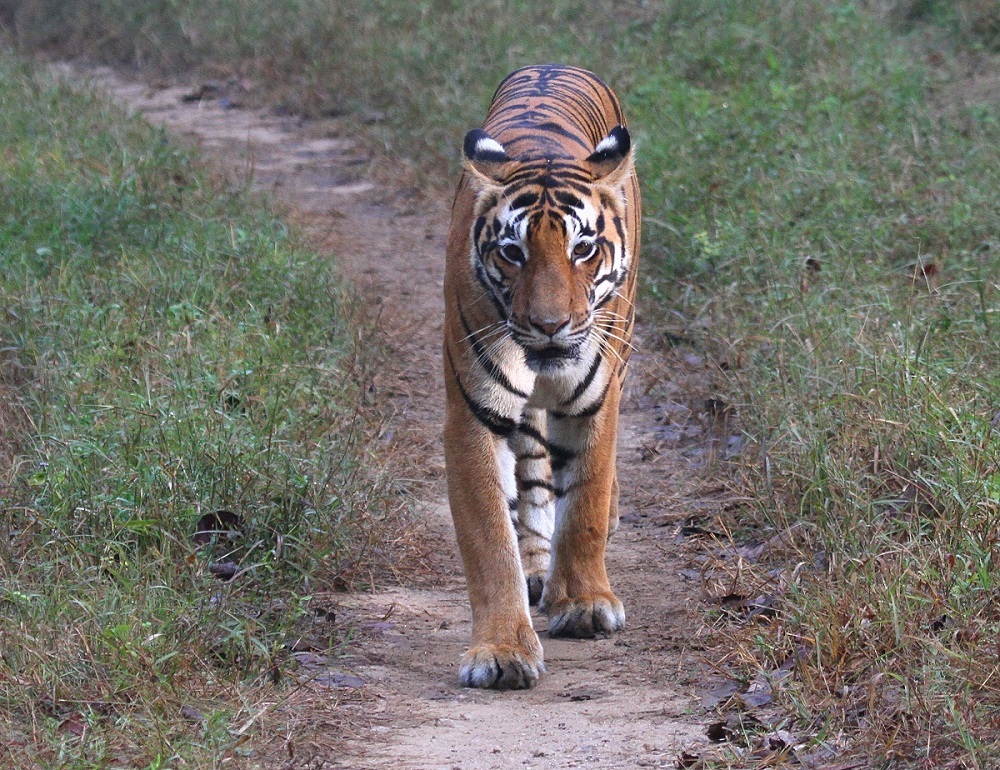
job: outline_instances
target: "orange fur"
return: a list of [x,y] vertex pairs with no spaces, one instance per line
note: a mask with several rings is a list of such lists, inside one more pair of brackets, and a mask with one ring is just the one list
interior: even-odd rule
[[482,130],[467,136],[465,169],[454,200],[446,264],[444,355],[447,403],[444,437],[449,497],[473,612],[472,646],[463,659],[460,678],[468,686],[511,688],[532,687],[544,669],[542,649],[529,617],[529,588],[550,617],[550,635],[589,636],[618,631],[624,623],[624,609],[612,591],[605,565],[605,542],[617,523],[616,435],[620,393],[630,349],[639,244],[640,200],[628,134],[617,98],[595,76],[581,69],[544,65],[515,71],[500,85]]

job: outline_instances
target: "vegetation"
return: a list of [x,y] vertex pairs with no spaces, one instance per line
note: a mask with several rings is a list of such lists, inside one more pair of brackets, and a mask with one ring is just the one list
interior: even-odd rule
[[[686,71],[687,56],[660,71],[651,85],[631,91],[633,117],[660,130],[644,147],[651,250],[658,269],[649,286],[654,298],[684,317],[671,323],[675,335],[706,339],[725,372],[718,377],[719,397],[734,406],[753,445],[735,472],[750,506],[736,526],[765,521],[777,532],[792,532],[796,573],[765,563],[746,595],[784,593],[777,623],[749,625],[739,646],[743,659],[770,673],[795,660],[798,677],[782,691],[794,725],[812,725],[818,745],[837,746],[845,730],[855,734],[873,762],[932,767],[988,767],[1000,748],[997,632],[1000,628],[996,567],[1000,510],[1000,224],[994,194],[1000,179],[1000,115],[994,102],[976,102],[949,69],[947,35],[939,29],[912,29],[908,38],[852,4],[798,4],[792,13],[777,8],[732,11],[714,27],[719,38],[697,42],[703,63]],[[659,33],[668,52],[694,37],[675,21]],[[912,51],[922,44],[937,55],[923,59]]]
[[285,695],[271,690],[290,667],[290,642],[319,632],[321,650],[341,643],[334,630],[309,608],[311,591],[354,579],[357,570],[372,568],[366,545],[380,534],[369,510],[382,506],[379,479],[359,472],[367,419],[357,407],[370,354],[356,350],[351,304],[327,261],[305,251],[262,204],[211,179],[147,124],[61,83],[0,60],[0,429],[21,444],[0,470],[0,738],[4,765],[69,767],[210,765],[237,750],[240,726],[257,713],[264,697],[279,705]]
[[[735,409],[750,442],[729,471],[748,503],[735,522],[747,536],[786,533],[796,570],[774,562],[759,572],[760,587],[781,597],[773,621],[741,628],[734,674],[745,679],[796,660],[796,674],[777,690],[790,726],[830,751],[862,754],[879,767],[988,767],[1000,750],[1000,675],[997,524],[1000,517],[1000,212],[1000,109],[989,79],[968,76],[1000,72],[1000,13],[990,0],[763,0],[693,0],[632,4],[567,0],[543,5],[515,0],[331,3],[320,0],[172,2],[97,0],[0,0],[0,15],[23,43],[96,54],[129,65],[180,68],[255,78],[272,97],[305,112],[356,110],[369,119],[368,136],[442,180],[463,132],[480,120],[495,84],[510,68],[540,60],[560,60],[597,70],[622,95],[638,142],[647,216],[645,313],[671,339],[698,346],[719,364],[714,399]],[[734,748],[732,764],[751,762]]]

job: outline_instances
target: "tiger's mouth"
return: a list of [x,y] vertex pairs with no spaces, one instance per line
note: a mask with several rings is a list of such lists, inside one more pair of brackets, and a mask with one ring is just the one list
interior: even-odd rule
[[528,367],[537,372],[552,371],[579,361],[581,344],[569,346],[550,345],[539,347],[525,348],[525,360]]

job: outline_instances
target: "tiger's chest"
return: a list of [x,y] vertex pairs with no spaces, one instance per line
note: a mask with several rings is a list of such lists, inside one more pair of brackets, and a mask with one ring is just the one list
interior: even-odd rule
[[495,360],[503,376],[482,370],[478,383],[480,395],[499,411],[509,413],[525,407],[572,415],[584,411],[602,397],[615,375],[615,367],[606,360],[606,352],[596,337],[583,345],[576,360],[569,364],[563,363],[549,371],[537,371],[527,364],[524,352],[514,343],[505,344]]

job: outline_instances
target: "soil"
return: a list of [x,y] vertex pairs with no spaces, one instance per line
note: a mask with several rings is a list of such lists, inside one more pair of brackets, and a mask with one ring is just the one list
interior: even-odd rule
[[656,331],[640,324],[629,392],[623,407],[619,445],[622,525],[609,544],[607,559],[613,587],[627,608],[627,629],[612,638],[586,641],[547,639],[545,616],[535,615],[548,671],[534,690],[502,693],[464,689],[458,685],[458,662],[470,638],[470,614],[446,500],[440,433],[444,403],[439,350],[443,311],[442,289],[449,194],[414,190],[386,173],[377,173],[367,151],[355,141],[349,118],[306,121],[269,110],[240,107],[231,89],[211,84],[155,87],[126,81],[108,71],[90,71],[87,78],[182,141],[192,142],[225,171],[271,193],[306,230],[315,248],[327,251],[363,298],[393,352],[391,367],[376,380],[378,395],[390,409],[399,473],[407,475],[425,558],[412,570],[401,564],[399,584],[369,593],[334,594],[338,621],[355,629],[343,656],[297,690],[284,706],[283,739],[263,739],[253,748],[259,767],[431,768],[594,767],[676,767],[681,751],[697,752],[708,743],[706,727],[712,720],[697,701],[702,675],[697,654],[704,640],[704,607],[691,552],[680,540],[678,524],[692,512],[708,512],[720,503],[710,473],[718,433],[699,421],[696,397],[687,382],[704,371],[705,364],[693,355],[676,356],[655,346]]

